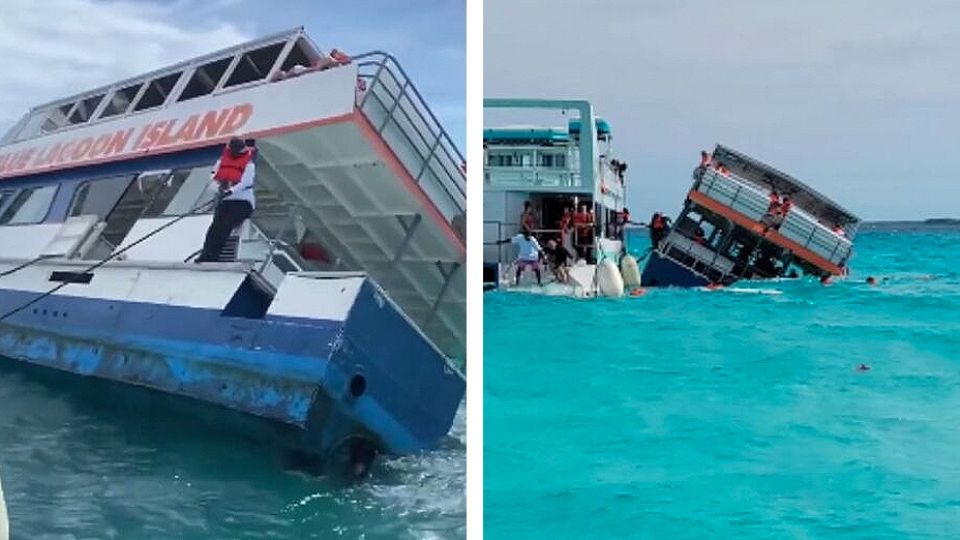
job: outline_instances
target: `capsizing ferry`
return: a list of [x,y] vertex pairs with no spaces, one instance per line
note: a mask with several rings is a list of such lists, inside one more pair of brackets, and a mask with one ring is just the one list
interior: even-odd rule
[[[78,384],[101,382],[183,400],[198,408],[240,417],[289,449],[320,463],[343,450],[364,467],[378,453],[413,453],[438,446],[447,434],[464,393],[465,279],[465,165],[462,155],[396,59],[386,52],[372,52],[349,57],[324,54],[299,27],[32,108],[0,140],[0,363],[40,366],[40,372],[65,372]],[[251,219],[235,230],[217,263],[194,263],[213,215],[206,204],[215,194],[210,172],[226,141],[238,135],[256,148],[256,209]]]

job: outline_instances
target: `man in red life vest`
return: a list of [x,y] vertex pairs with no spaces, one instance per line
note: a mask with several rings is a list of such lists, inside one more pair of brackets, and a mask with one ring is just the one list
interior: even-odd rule
[[214,167],[212,179],[217,183],[221,198],[216,208],[212,222],[206,234],[202,252],[197,258],[196,263],[217,261],[232,230],[252,215],[255,204],[254,190],[255,166],[253,159],[255,151],[239,138],[233,138],[228,143]]

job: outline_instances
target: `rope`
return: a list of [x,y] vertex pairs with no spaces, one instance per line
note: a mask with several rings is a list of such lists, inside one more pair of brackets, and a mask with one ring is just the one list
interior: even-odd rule
[[[207,209],[220,202],[220,196],[213,199],[192,209],[188,212],[180,215],[171,221],[158,227],[129,245],[79,272],[81,274],[88,273],[101,267],[112,260],[118,257],[125,252],[185,218]],[[73,281],[67,280],[16,308],[0,316],[0,323],[15,314],[20,312],[61,290]],[[31,261],[34,263],[38,261]]]

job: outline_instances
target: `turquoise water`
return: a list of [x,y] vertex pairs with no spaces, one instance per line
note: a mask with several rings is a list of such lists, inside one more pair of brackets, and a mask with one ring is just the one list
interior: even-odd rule
[[0,370],[0,476],[9,509],[12,540],[135,539],[268,539],[347,538],[384,539],[463,538],[465,534],[465,426],[461,410],[445,448],[422,456],[380,459],[369,481],[355,483],[333,477],[312,477],[286,468],[276,450],[239,437],[235,433],[198,424],[188,415],[131,409],[126,403],[101,398],[90,391],[38,379],[34,374],[6,367]]
[[[824,287],[815,282],[749,283],[738,286],[776,290],[780,296],[687,290],[653,290],[643,297],[618,300],[578,300],[519,293],[493,293],[485,295],[485,526],[488,538],[957,538],[960,512],[960,232],[892,232],[860,235],[851,280]],[[866,275],[889,278],[875,288],[862,283]],[[870,371],[855,369],[864,362]]]

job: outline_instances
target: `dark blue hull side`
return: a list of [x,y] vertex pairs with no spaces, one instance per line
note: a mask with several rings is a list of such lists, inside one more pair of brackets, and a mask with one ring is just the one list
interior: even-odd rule
[[[287,445],[321,459],[346,442],[363,439],[383,452],[408,453],[435,447],[449,429],[466,386],[461,375],[447,365],[432,346],[395,309],[385,309],[381,291],[367,281],[345,321],[266,316],[262,318],[226,317],[221,310],[54,295],[0,324],[0,356],[82,376],[139,386],[249,415],[274,426]],[[0,289],[0,313],[33,299],[36,294]]]
[[641,275],[641,285],[645,287],[670,286],[683,287],[700,287],[708,285],[709,281],[704,277],[694,272],[690,269],[670,259],[663,257],[657,252],[653,250],[648,257]]

